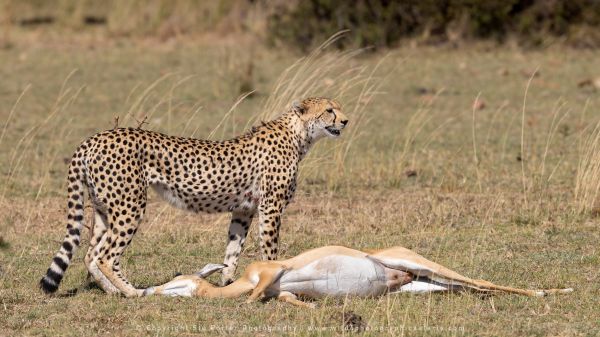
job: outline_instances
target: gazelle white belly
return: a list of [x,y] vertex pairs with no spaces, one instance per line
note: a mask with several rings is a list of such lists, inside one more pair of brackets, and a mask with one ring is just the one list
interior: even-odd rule
[[287,291],[299,295],[303,295],[315,298],[319,297],[330,296],[342,297],[347,295],[365,297],[382,295],[387,291],[385,271],[382,265],[369,259],[338,255],[324,257],[296,270],[287,271],[272,287],[282,291]]
[[394,293],[399,292],[420,293],[443,292],[452,290],[452,287],[447,285],[432,283],[434,282],[420,281],[413,281],[401,286],[398,290],[391,292]]

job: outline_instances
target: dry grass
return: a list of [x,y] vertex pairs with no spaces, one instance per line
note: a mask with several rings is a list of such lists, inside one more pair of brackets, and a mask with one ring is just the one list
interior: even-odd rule
[[597,212],[598,202],[598,198],[600,191],[600,124],[596,124],[596,126],[590,131],[583,133],[579,149],[580,153],[580,158],[578,167],[574,192],[577,208],[581,212],[588,212],[593,211]]
[[[365,329],[367,335],[378,335],[379,328],[392,335],[591,335],[598,333],[599,231],[592,209],[596,202],[598,128],[588,127],[597,123],[598,93],[577,88],[578,81],[600,66],[594,52],[561,50],[523,53],[509,50],[486,51],[473,46],[464,50],[416,49],[395,51],[386,56],[318,51],[297,63],[295,56],[256,47],[253,59],[245,59],[245,46],[181,44],[152,46],[132,45],[116,46],[109,51],[63,46],[38,48],[22,46],[0,51],[0,128],[0,329],[2,335],[69,334],[171,335],[210,332],[214,334],[268,334],[268,329],[279,329],[293,335],[334,334],[344,333],[343,328]],[[351,119],[348,131],[339,141],[324,140],[312,151],[303,166],[297,199],[283,217],[282,256],[290,256],[312,247],[335,244],[364,248],[404,245],[469,276],[520,287],[575,287],[573,295],[535,299],[512,296],[481,298],[472,295],[394,296],[377,299],[322,299],[314,312],[274,302],[241,305],[242,301],[153,298],[129,299],[110,297],[95,288],[70,297],[46,297],[37,292],[37,282],[58,247],[64,231],[64,182],[67,160],[82,138],[113,126],[116,115],[120,125],[135,125],[145,120],[145,128],[186,136],[227,138],[260,119],[281,111],[290,101],[310,94],[337,96]],[[147,216],[122,263],[132,283],[145,287],[171,279],[174,272],[192,272],[205,263],[221,261],[226,238],[227,215],[196,215],[173,209],[151,195]],[[79,286],[86,276],[80,252],[66,276],[60,292]],[[246,78],[239,68],[251,63],[254,70],[248,89],[256,92],[243,100],[236,78]],[[257,257],[257,242],[252,236],[242,257],[243,266]]]

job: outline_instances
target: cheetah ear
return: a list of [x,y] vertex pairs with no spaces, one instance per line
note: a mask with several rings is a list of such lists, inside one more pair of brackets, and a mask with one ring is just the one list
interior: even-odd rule
[[292,109],[298,113],[300,114],[304,114],[306,112],[306,108],[302,102],[295,100],[292,104]]
[[211,275],[216,272],[221,270],[227,267],[227,265],[223,264],[216,264],[210,263],[205,266],[199,271],[193,274],[202,278],[205,278]]

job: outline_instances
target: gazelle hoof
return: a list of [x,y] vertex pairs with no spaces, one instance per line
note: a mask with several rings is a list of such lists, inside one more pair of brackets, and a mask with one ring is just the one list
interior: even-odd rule
[[142,296],[149,296],[154,294],[155,290],[155,288],[154,287],[150,287],[148,288],[147,288],[143,291]]

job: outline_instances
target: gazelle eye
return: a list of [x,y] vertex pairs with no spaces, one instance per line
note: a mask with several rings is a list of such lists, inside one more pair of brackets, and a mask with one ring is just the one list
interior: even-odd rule
[[326,112],[331,113],[333,113],[333,109],[332,108],[328,108],[327,107]]

